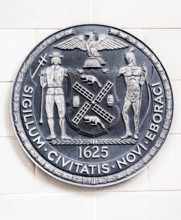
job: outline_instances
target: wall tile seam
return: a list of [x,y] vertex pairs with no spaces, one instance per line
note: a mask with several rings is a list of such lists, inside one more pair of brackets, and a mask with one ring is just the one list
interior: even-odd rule
[[160,190],[114,190],[116,191],[112,190],[108,191],[109,190],[100,190],[103,192],[96,191],[97,196],[99,194],[101,194],[105,192],[110,194],[113,193],[172,193],[176,192],[181,193],[181,189],[174,189],[164,190],[158,189]]
[[96,191],[95,192],[95,220],[97,220],[97,209],[98,211],[97,207],[98,203],[97,204],[98,199],[98,195]]
[[[73,26],[90,24],[97,25],[95,24],[102,25],[106,25],[111,26],[111,25],[104,23],[100,24],[102,23],[90,22],[92,23],[82,23],[68,26],[64,27],[53,27],[55,28],[49,27],[45,28],[37,27],[31,28],[27,27],[21,28],[14,28],[10,27],[4,28],[0,28],[0,32],[2,30],[33,30],[37,31],[46,30],[55,30],[60,31],[60,30],[68,28]],[[117,27],[119,26],[116,27],[120,29],[139,30],[181,30],[181,27],[133,27],[125,26],[119,27],[121,26]]]
[[55,28],[50,28],[52,27],[44,28],[36,28],[38,27],[30,28],[27,27],[23,28],[16,28],[8,27],[10,28],[6,27],[8,28],[0,28],[0,32],[2,30],[21,30],[19,31],[24,30],[35,30],[33,31],[40,30],[61,30],[65,28],[57,28],[59,27]]
[[90,18],[92,25],[94,22],[94,0],[90,0]]
[[[38,169],[37,171],[38,168],[36,164],[34,164],[34,186],[35,194],[39,193],[38,192]],[[31,162],[32,162],[32,161],[31,160]]]
[[28,193],[8,193],[10,194],[4,193],[5,194],[1,193],[0,196],[0,198],[5,197],[17,197],[15,196],[19,197],[28,196],[28,197],[30,196],[35,197],[48,196],[52,197],[57,196],[66,196],[64,195],[68,196],[69,195],[74,196],[78,194],[76,193],[80,193],[77,195],[81,196],[85,196],[86,194],[90,194],[92,196],[96,195],[94,194],[96,193],[92,191],[90,192],[86,191],[88,192],[82,191],[81,193],[80,188],[79,190],[72,192],[71,190],[69,191],[67,190],[66,192],[62,192],[58,193],[60,192],[50,193],[32,193],[34,192]]
[[146,171],[146,189],[149,189],[150,186],[149,181],[150,183],[149,172],[149,168],[148,170],[149,166],[149,165],[145,167]]
[[[174,192],[178,192],[181,193],[181,189],[177,189],[161,190],[162,189],[156,190],[117,190],[113,191],[115,190],[109,190],[111,191],[101,189],[101,191],[104,191],[102,192],[96,191],[96,194],[101,194],[105,192],[108,193],[149,193],[151,192],[156,193],[161,192],[159,193],[172,192],[170,193]],[[89,193],[91,193],[90,191]]]
[[70,191],[62,192],[48,193],[44,192],[46,193],[40,192],[42,193],[37,192],[23,193],[0,193],[0,198],[5,197],[13,197],[20,196],[18,197],[27,196],[31,196],[35,197],[40,196],[52,196],[50,197],[56,196],[73,195],[71,196],[77,195],[77,192],[80,194],[78,194],[79,196],[90,195],[94,195],[98,196],[102,194],[106,195],[105,194],[125,193],[135,193],[133,194],[140,193],[146,194],[151,193],[155,193],[153,194],[160,193],[162,194],[167,193],[181,193],[181,189],[177,189],[171,190],[173,189],[167,190],[112,190],[108,191],[106,188],[105,190],[101,188],[101,192],[97,190],[93,191],[86,191],[85,193],[85,188],[83,188],[82,192],[81,189],[77,190],[73,191],[75,192]]
[[13,83],[15,81],[11,80],[3,81],[0,80],[1,85],[2,84],[7,83]]

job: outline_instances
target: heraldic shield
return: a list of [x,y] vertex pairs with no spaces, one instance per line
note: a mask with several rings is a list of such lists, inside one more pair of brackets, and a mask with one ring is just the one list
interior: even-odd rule
[[108,133],[111,129],[115,127],[119,121],[120,117],[120,109],[118,105],[119,100],[117,94],[115,85],[116,81],[116,74],[104,74],[101,69],[88,68],[88,69],[83,68],[81,73],[77,73],[69,74],[69,81],[70,85],[69,96],[67,111],[67,118],[69,125],[79,133],[91,137],[96,137]]

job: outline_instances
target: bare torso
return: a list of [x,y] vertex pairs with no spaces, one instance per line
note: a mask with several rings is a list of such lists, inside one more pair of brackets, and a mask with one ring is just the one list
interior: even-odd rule
[[142,72],[141,68],[137,66],[125,66],[127,67],[122,67],[120,70],[120,75],[123,74],[125,79],[126,87],[127,85],[126,95],[127,99],[131,102],[135,102],[140,96],[140,80]]

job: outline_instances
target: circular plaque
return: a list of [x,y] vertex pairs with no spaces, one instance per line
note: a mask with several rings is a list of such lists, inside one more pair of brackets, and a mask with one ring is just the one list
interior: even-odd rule
[[25,152],[40,168],[52,176],[65,182],[82,186],[97,187],[114,184],[125,180],[133,176],[143,169],[157,154],[165,140],[171,124],[173,111],[173,100],[171,86],[165,69],[154,53],[141,41],[127,32],[112,27],[100,25],[80,25],[62,30],[48,37],[32,50],[22,65],[15,80],[12,95],[12,117],[16,134]]

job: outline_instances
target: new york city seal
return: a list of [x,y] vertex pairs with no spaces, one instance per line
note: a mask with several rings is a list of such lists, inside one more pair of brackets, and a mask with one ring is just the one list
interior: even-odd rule
[[99,25],[80,25],[62,30],[48,37],[32,50],[22,65],[15,80],[12,95],[12,118],[16,134],[25,152],[40,168],[52,176],[65,182],[83,186],[97,187],[114,184],[125,180],[133,176],[143,169],[157,154],[166,139],[171,124],[173,112],[173,99],[171,86],[166,71],[157,56],[141,41],[127,32],[112,27]]

